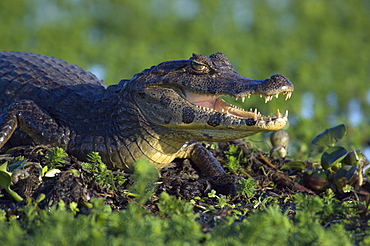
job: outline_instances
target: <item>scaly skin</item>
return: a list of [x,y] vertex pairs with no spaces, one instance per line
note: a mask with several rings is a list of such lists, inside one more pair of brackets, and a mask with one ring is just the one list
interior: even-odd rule
[[288,115],[282,116],[279,112],[274,117],[266,117],[257,112],[248,112],[228,104],[219,97],[225,95],[243,99],[253,94],[263,95],[267,102],[280,93],[286,94],[288,99],[293,91],[293,85],[282,75],[274,75],[264,80],[254,80],[243,77],[234,70],[225,55],[217,53],[209,57],[195,54],[188,60],[170,61],[161,63],[133,76],[131,80],[123,80],[118,84],[107,87],[92,74],[76,66],[55,58],[20,52],[0,52],[0,139],[0,149],[6,144],[10,145],[29,144],[47,144],[64,148],[67,152],[81,159],[85,159],[87,154],[93,151],[99,152],[104,162],[112,169],[121,169],[128,170],[139,158],[147,158],[160,169],[176,158],[190,158],[197,164],[205,175],[210,176],[223,175],[224,171],[217,161],[198,141],[227,141],[245,137],[263,131],[274,131],[286,126]]

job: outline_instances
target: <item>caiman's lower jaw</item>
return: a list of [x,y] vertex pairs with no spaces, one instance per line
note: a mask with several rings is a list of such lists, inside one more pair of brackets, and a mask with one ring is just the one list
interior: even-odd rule
[[[270,121],[281,117],[288,118],[288,109],[283,117],[278,109],[276,115],[272,117],[268,116],[263,116],[257,109],[248,111],[246,111],[233,105],[227,103],[221,98],[216,96],[212,96],[190,93],[192,92],[185,91],[185,95],[187,100],[191,103],[198,106],[226,114],[226,115],[242,119],[252,119],[257,120]],[[265,103],[272,100],[273,96],[265,96]],[[291,96],[291,92],[286,92],[286,99],[289,99]],[[278,97],[276,93],[275,97]],[[241,99],[244,101],[244,98]]]

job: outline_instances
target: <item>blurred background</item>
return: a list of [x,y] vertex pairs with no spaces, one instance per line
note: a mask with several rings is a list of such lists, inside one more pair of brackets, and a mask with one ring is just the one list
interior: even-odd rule
[[[276,112],[277,107],[282,111],[289,110],[290,125],[286,129],[292,138],[292,154],[304,153],[312,138],[325,129],[343,123],[347,125],[347,135],[345,139],[347,146],[369,151],[370,137],[370,69],[369,65],[370,49],[370,1],[362,0],[257,0],[132,0],[1,0],[0,5],[0,50],[27,51],[56,57],[77,65],[94,73],[107,84],[116,84],[121,79],[130,78],[136,73],[166,60],[188,59],[194,53],[209,55],[218,51],[225,54],[239,73],[243,76],[258,79],[263,79],[277,73],[287,76],[296,88],[290,100],[286,101],[281,97],[265,104],[263,98],[253,97],[242,105],[240,101],[234,102],[232,98],[225,99],[246,109],[257,107],[265,115]],[[268,148],[265,138],[269,135],[259,134],[252,139]]]

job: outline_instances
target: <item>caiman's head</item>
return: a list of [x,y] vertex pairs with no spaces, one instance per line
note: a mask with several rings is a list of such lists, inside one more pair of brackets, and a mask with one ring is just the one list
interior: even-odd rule
[[224,54],[216,53],[209,57],[195,54],[188,60],[170,61],[161,63],[134,76],[126,85],[142,113],[149,122],[182,132],[187,132],[191,140],[210,140],[219,141],[237,139],[263,131],[274,131],[283,128],[288,121],[286,112],[283,117],[278,110],[275,116],[269,117],[261,115],[258,111],[245,111],[225,102],[221,97],[226,95],[244,100],[252,95],[259,95],[264,96],[266,102],[282,93],[286,95],[286,99],[290,98],[293,90],[293,84],[283,75],[274,75],[264,80],[257,80],[246,78],[236,72]]

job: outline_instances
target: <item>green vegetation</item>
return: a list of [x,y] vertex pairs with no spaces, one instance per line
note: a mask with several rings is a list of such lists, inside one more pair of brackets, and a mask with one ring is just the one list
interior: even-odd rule
[[[115,209],[107,205],[108,201],[94,198],[84,208],[78,201],[67,204],[62,202],[42,210],[41,203],[47,199],[45,195],[24,198],[16,188],[18,179],[34,168],[39,174],[40,180],[54,179],[65,165],[66,153],[60,148],[50,149],[40,163],[21,157],[1,156],[0,172],[1,200],[10,195],[15,202],[9,206],[14,209],[0,210],[0,241],[2,245],[185,245],[370,245],[369,203],[350,198],[368,176],[369,172],[361,174],[366,161],[358,149],[362,149],[370,139],[370,89],[368,83],[370,6],[366,0],[304,0],[300,1],[182,0],[105,1],[89,0],[30,0],[8,1],[0,1],[0,49],[32,52],[57,57],[94,72],[108,84],[114,84],[162,61],[189,58],[193,52],[207,55],[219,51],[225,53],[237,70],[244,76],[262,79],[276,73],[284,74],[294,83],[295,91],[289,101],[278,98],[264,105],[262,98],[253,97],[244,103],[227,98],[232,103],[246,109],[257,108],[264,114],[271,114],[278,108],[282,111],[289,110],[290,124],[285,130],[289,133],[290,144],[286,159],[293,161],[281,163],[275,173],[261,164],[257,171],[253,169],[259,159],[253,153],[261,151],[269,153],[268,134],[260,134],[249,138],[250,149],[248,153],[235,144],[227,147],[223,153],[225,166],[229,173],[240,175],[237,198],[218,194],[213,189],[204,197],[195,196],[187,202],[165,192],[155,193],[158,177],[157,171],[143,160],[136,165],[132,178],[135,182],[121,189],[128,181],[128,175],[108,170],[97,153],[91,153],[87,162],[68,170],[78,176],[84,175],[88,188],[95,183],[103,189],[122,194],[127,201],[126,206]],[[305,179],[300,182],[316,192],[276,193],[277,184],[271,181],[273,174],[286,173]],[[252,179],[250,173],[258,171],[264,174]],[[349,116],[351,111],[360,112],[359,118]],[[353,103],[361,108],[355,110],[348,107]],[[313,136],[328,128],[311,141]]]
[[320,153],[321,156],[319,162],[312,162],[294,161],[284,164],[280,169],[292,169],[304,171],[305,185],[310,188],[316,190],[324,190],[330,188],[334,188],[338,193],[348,192],[354,188],[362,186],[363,182],[363,176],[366,172],[363,169],[367,161],[366,158],[361,151],[347,151],[345,147],[341,146],[335,146],[335,144],[343,138],[346,132],[346,127],[342,124],[331,128],[327,129],[315,137],[311,142],[312,143],[311,160],[315,160]]
[[[225,197],[209,194],[209,199],[218,198],[215,207],[202,208],[202,199],[195,199],[190,202],[182,201],[163,192],[159,198],[158,207],[154,212],[155,216],[143,204],[152,199],[151,187],[156,177],[156,173],[148,170],[154,170],[151,165],[146,162],[141,162],[135,174],[137,181],[133,188],[137,195],[136,202],[131,202],[125,210],[114,211],[100,200],[93,200],[93,208],[87,212],[75,215],[75,211],[70,209],[62,202],[48,210],[42,210],[37,207],[38,201],[33,202],[29,201],[27,206],[17,210],[18,215],[9,218],[4,210],[0,215],[0,240],[5,245],[27,245],[31,244],[48,245],[78,245],[82,244],[97,245],[136,245],[140,244],[171,245],[196,244],[213,245],[280,245],[353,245],[356,241],[361,245],[367,245],[370,241],[369,235],[370,231],[369,222],[362,222],[365,229],[351,232],[352,228],[359,228],[360,218],[358,208],[361,204],[350,202],[340,202],[333,198],[333,193],[328,192],[321,198],[317,196],[306,196],[299,193],[288,199],[297,209],[289,209],[284,212],[276,205],[270,205],[265,209],[252,211],[247,219],[245,211],[238,209],[239,204],[234,204]],[[202,222],[207,219],[215,221],[212,231],[204,231],[201,226]],[[220,214],[221,209],[228,209],[233,216],[227,216]],[[194,213],[195,208],[199,208],[198,212]]]
[[23,201],[23,198],[20,196],[10,188],[10,187],[12,183],[12,173],[8,172],[7,169],[8,163],[6,162],[0,166],[0,186],[6,190],[12,197],[14,200],[18,202]]
[[[135,182],[124,191],[130,198],[126,209],[114,211],[100,199],[93,199],[81,206],[74,202],[67,205],[62,201],[48,209],[41,209],[39,205],[46,197],[43,193],[33,200],[28,197],[23,206],[10,210],[0,210],[0,241],[6,245],[50,244],[63,245],[77,245],[81,244],[98,245],[104,244],[111,245],[135,245],[139,244],[174,245],[190,244],[217,245],[277,245],[367,245],[370,241],[370,222],[366,219],[369,204],[351,199],[337,200],[337,195],[332,189],[326,188],[319,196],[305,195],[301,193],[272,196],[267,195],[268,189],[261,187],[261,183],[251,178],[242,178],[239,182],[237,200],[235,197],[218,194],[213,190],[205,197],[195,197],[188,202],[162,192],[158,196],[154,193],[158,176],[156,169],[144,159],[136,164],[132,177]],[[105,187],[114,190],[123,184],[124,180],[119,179],[102,163],[99,154],[92,152],[88,158],[88,162],[81,164],[85,176]],[[330,145],[344,136],[343,125],[326,130],[312,141]],[[61,149],[51,149],[46,151],[46,167],[52,163],[59,163],[66,155]],[[25,168],[31,163],[23,160],[11,164],[14,170],[5,169],[7,162],[2,166],[1,172],[9,174],[10,179],[15,170]],[[226,159],[237,154],[239,160],[244,160],[246,155],[234,146],[225,151]],[[9,190],[10,180],[5,188],[17,202],[21,202],[18,195]],[[347,158],[340,155],[340,161],[333,161],[329,166],[342,162]],[[240,170],[245,164],[238,161],[234,161]],[[338,156],[332,153],[331,160]],[[284,168],[289,168],[289,161]],[[329,172],[329,167],[324,169]],[[238,172],[242,177],[243,173]]]
[[55,168],[62,167],[64,162],[63,159],[63,158],[67,157],[67,153],[61,148],[60,147],[56,147],[48,150],[48,154],[45,157],[45,158],[47,162],[47,167],[50,169]]
[[89,179],[89,182],[93,180],[103,187],[113,190],[124,183],[125,179],[125,177],[118,171],[114,173],[110,170],[109,171],[107,167],[102,161],[100,156],[98,152],[93,152],[87,155],[88,162],[83,163],[81,164],[84,169],[88,172],[90,172],[91,176]]

